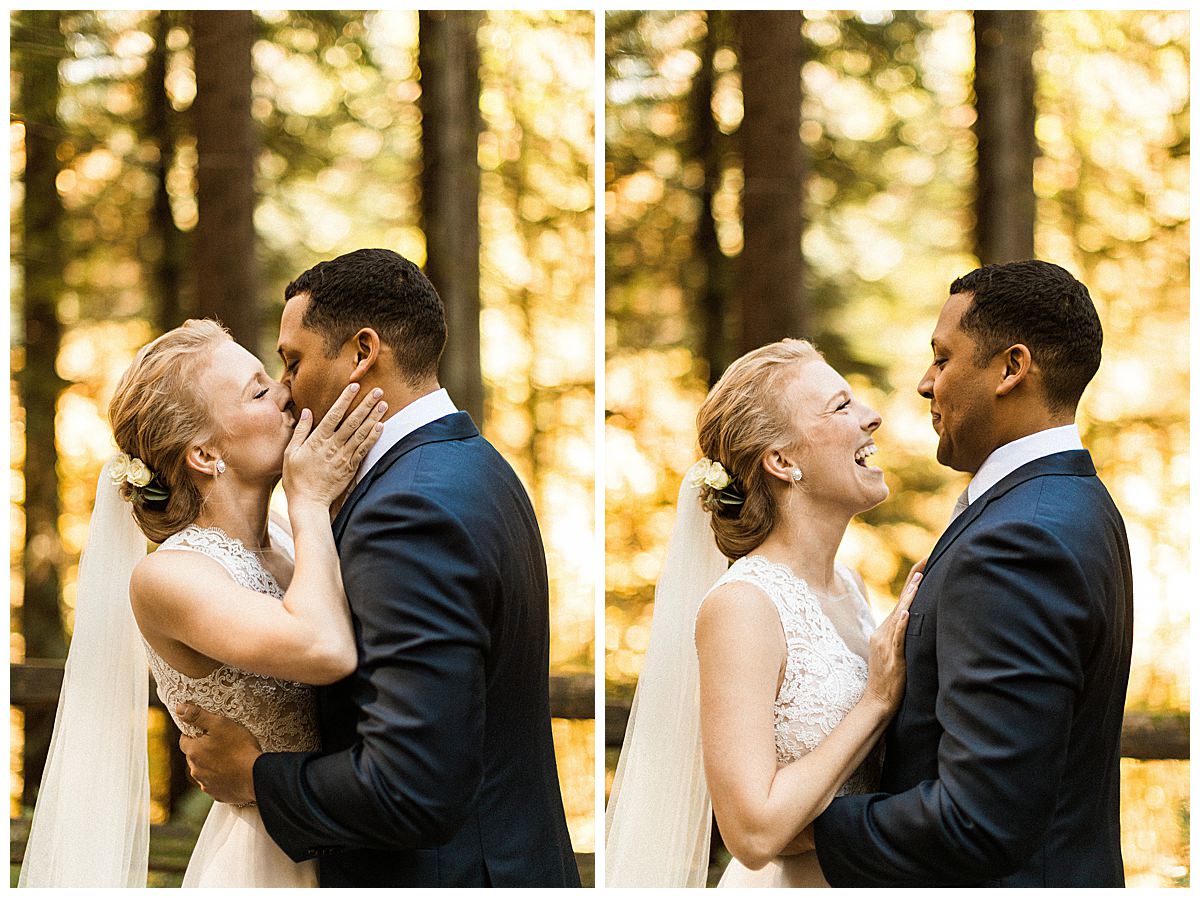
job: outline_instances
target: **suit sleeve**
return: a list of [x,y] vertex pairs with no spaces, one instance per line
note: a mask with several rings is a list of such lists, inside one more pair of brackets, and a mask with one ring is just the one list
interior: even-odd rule
[[896,795],[874,794],[837,798],[815,823],[818,858],[828,881],[834,886],[975,885],[1017,871],[1038,848],[1053,815],[1085,659],[1096,633],[1084,575],[1076,560],[1054,535],[1032,523],[1012,523],[963,536],[968,542],[941,562],[950,565],[937,606],[938,721],[943,731],[938,747],[937,777]]
[[448,841],[464,822],[483,777],[484,660],[488,644],[488,582],[470,537],[457,519],[428,500],[408,494],[393,495],[359,510],[343,536],[344,586],[360,631],[360,676],[368,681],[356,688],[367,699],[360,705],[355,745],[338,753],[266,753],[255,762],[254,779],[260,812],[270,835],[294,861],[347,849],[396,849],[430,847]]

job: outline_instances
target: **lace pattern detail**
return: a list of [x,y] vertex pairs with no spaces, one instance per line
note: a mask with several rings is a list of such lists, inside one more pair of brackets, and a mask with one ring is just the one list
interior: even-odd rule
[[[865,659],[851,650],[822,605],[820,597],[787,567],[753,554],[736,560],[711,588],[737,581],[750,583],[767,594],[779,614],[787,645],[787,657],[782,681],[774,706],[774,724],[777,761],[781,767],[815,749],[862,697],[867,681],[868,666]],[[881,742],[840,789],[837,795],[858,794],[875,790],[882,766]],[[867,638],[874,627],[866,601],[848,571],[839,564],[836,571],[851,591],[846,600],[856,603],[855,624],[863,629],[862,637]]]
[[[177,719],[174,708],[177,702],[186,701],[241,723],[255,735],[264,751],[311,751],[319,749],[314,693],[310,686],[272,677],[265,677],[225,665],[200,678],[190,677],[175,670],[143,639],[159,697],[181,731],[189,735],[198,735],[199,731]],[[282,601],[284,593],[273,576],[240,541],[215,528],[202,528],[192,525],[168,538],[157,550],[185,550],[199,552],[221,563],[239,585]],[[285,533],[271,524],[272,539],[290,552],[291,544]]]

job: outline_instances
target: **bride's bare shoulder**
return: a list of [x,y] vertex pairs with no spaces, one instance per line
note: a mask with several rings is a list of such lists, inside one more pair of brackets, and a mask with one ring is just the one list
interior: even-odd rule
[[734,580],[719,585],[710,591],[701,603],[696,620],[696,635],[698,646],[705,637],[712,637],[727,641],[739,641],[739,637],[756,639],[773,634],[781,634],[781,626],[778,612],[773,602],[761,588],[749,582]]
[[217,561],[197,552],[160,549],[139,560],[132,573],[130,584],[130,600],[139,623],[143,624],[176,614],[182,606],[189,605],[212,593],[213,588],[229,587],[232,580],[225,568]]

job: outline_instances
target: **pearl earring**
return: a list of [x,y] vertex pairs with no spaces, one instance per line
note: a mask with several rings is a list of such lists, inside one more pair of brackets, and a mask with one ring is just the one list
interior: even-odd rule
[[798,467],[793,467],[791,471],[791,479],[795,482],[799,482],[802,480],[803,476],[801,469]]
[[218,459],[216,463],[216,473],[221,474],[225,472],[226,468],[225,462],[221,459]]

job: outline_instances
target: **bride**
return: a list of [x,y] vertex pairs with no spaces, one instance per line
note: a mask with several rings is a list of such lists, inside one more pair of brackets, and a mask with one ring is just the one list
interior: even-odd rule
[[712,815],[733,858],[718,885],[777,887],[826,885],[805,828],[840,793],[873,791],[878,782],[882,735],[902,696],[905,676],[903,647],[908,611],[921,575],[915,568],[893,613],[875,629],[861,579],[834,559],[850,518],[879,504],[889,495],[881,470],[867,465],[880,417],[853,396],[846,383],[807,341],[788,339],[754,350],[733,363],[710,393],[697,415],[701,458],[680,488],[676,523],[656,593],[651,638],[606,812],[606,884],[610,886],[705,886]]
[[[328,513],[379,436],[385,405],[374,392],[349,412],[358,385],[352,383],[314,430],[308,409],[295,420],[287,388],[267,376],[260,362],[213,321],[192,320],[145,346],[122,377],[109,409],[119,453],[104,466],[79,576],[76,618],[52,740],[19,881],[20,886],[146,886],[149,798],[146,751],[147,661],[167,710],[183,700],[236,719],[250,729],[267,752],[316,749],[315,707],[310,686],[335,682],[353,671],[357,656]],[[270,839],[254,806],[213,805],[183,877],[185,886],[317,886],[315,860],[295,865]],[[290,523],[268,517],[269,496],[282,475]],[[183,733],[201,734],[175,718]],[[147,556],[146,540],[162,544]]]

